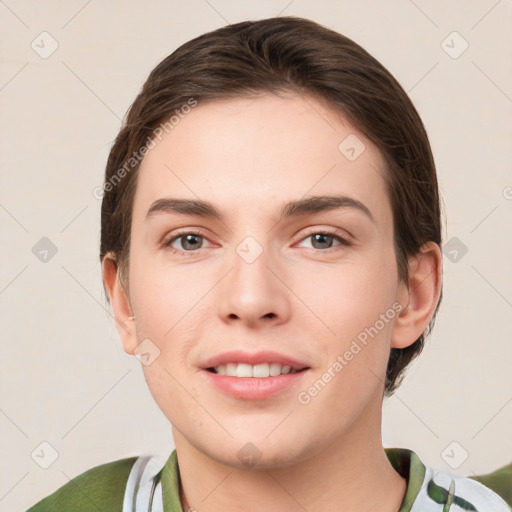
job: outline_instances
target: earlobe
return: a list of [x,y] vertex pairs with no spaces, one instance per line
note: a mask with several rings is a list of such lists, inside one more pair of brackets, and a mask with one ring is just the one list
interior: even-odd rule
[[134,318],[129,299],[121,283],[118,268],[117,261],[115,255],[111,253],[107,253],[102,262],[103,283],[109,298],[116,324],[122,343],[124,349],[128,354],[133,355],[137,346],[137,342]]
[[433,315],[441,295],[442,281],[442,257],[439,245],[434,242],[429,242],[421,248],[420,252],[409,260],[409,284],[401,283],[399,295],[400,301],[405,306],[396,318],[392,334],[391,347],[402,349],[414,343],[426,329]]

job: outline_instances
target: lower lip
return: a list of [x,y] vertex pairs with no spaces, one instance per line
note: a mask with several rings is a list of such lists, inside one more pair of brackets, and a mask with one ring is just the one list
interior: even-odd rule
[[200,372],[205,375],[208,382],[220,391],[237,399],[250,400],[263,400],[272,397],[285,390],[296,386],[308,371],[307,369],[293,374],[283,374],[278,376],[263,378],[242,378],[216,374],[207,370]]

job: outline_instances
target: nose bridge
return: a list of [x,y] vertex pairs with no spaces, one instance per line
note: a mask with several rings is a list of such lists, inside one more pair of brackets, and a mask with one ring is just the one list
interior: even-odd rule
[[275,265],[276,263],[273,252],[272,236],[275,231],[269,230],[264,221],[259,215],[262,210],[258,211],[258,205],[256,204],[251,207],[251,214],[246,217],[242,216],[235,220],[231,226],[232,230],[233,250],[231,261],[233,268],[232,273],[244,275],[249,279],[254,275],[261,274],[260,278],[270,271],[266,265]]
[[233,269],[232,273],[233,284],[239,292],[241,299],[259,296],[263,297],[269,293],[271,289],[275,289],[275,283],[271,282],[275,280],[274,274],[270,271],[269,266],[276,263],[267,237],[261,234],[257,235],[247,235],[235,248],[232,260]]
[[280,267],[272,249],[271,239],[263,230],[259,230],[258,234],[245,236],[239,244],[235,246],[229,265],[231,269],[227,276],[220,303],[220,314],[227,318],[232,318],[236,317],[244,321],[253,323],[266,318],[273,318],[278,317],[282,319],[288,314],[286,288],[276,276]]

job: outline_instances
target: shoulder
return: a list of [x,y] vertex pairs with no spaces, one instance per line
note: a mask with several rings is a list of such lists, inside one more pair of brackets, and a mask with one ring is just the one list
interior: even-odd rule
[[454,475],[446,471],[426,467],[415,452],[401,448],[386,448],[386,453],[391,464],[407,480],[407,490],[400,512],[414,512],[426,510],[440,512],[463,510],[479,512],[512,512],[507,503],[512,485],[510,477],[511,464],[493,473],[480,477],[467,477]]
[[137,457],[131,457],[111,462],[94,467],[77,476],[51,494],[40,501],[25,512],[121,512],[128,477]]
[[503,498],[507,502],[510,507],[512,507],[512,463],[501,467],[493,472],[483,475],[472,476],[471,478],[491,489]]
[[479,482],[471,478],[467,477],[453,475],[447,472],[436,471],[427,467],[425,482],[425,499],[431,503],[433,502],[444,505],[449,504],[448,510],[470,510],[481,512],[510,512],[510,508],[502,498],[491,489]]
[[436,504],[440,507],[439,510],[447,511],[458,510],[472,510],[478,512],[510,512],[511,509],[501,496],[485,485],[476,480],[469,477],[455,475],[445,471],[441,471],[431,468],[425,468],[425,473],[423,483],[421,490],[418,494],[418,500],[419,504],[432,506]]

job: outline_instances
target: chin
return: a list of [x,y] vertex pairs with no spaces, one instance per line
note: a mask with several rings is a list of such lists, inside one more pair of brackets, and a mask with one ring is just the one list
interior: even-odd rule
[[305,460],[307,457],[299,456],[296,447],[293,454],[282,447],[273,449],[249,441],[240,447],[236,446],[231,456],[227,456],[226,450],[219,454],[212,454],[212,458],[226,465],[240,470],[263,471],[287,468]]

